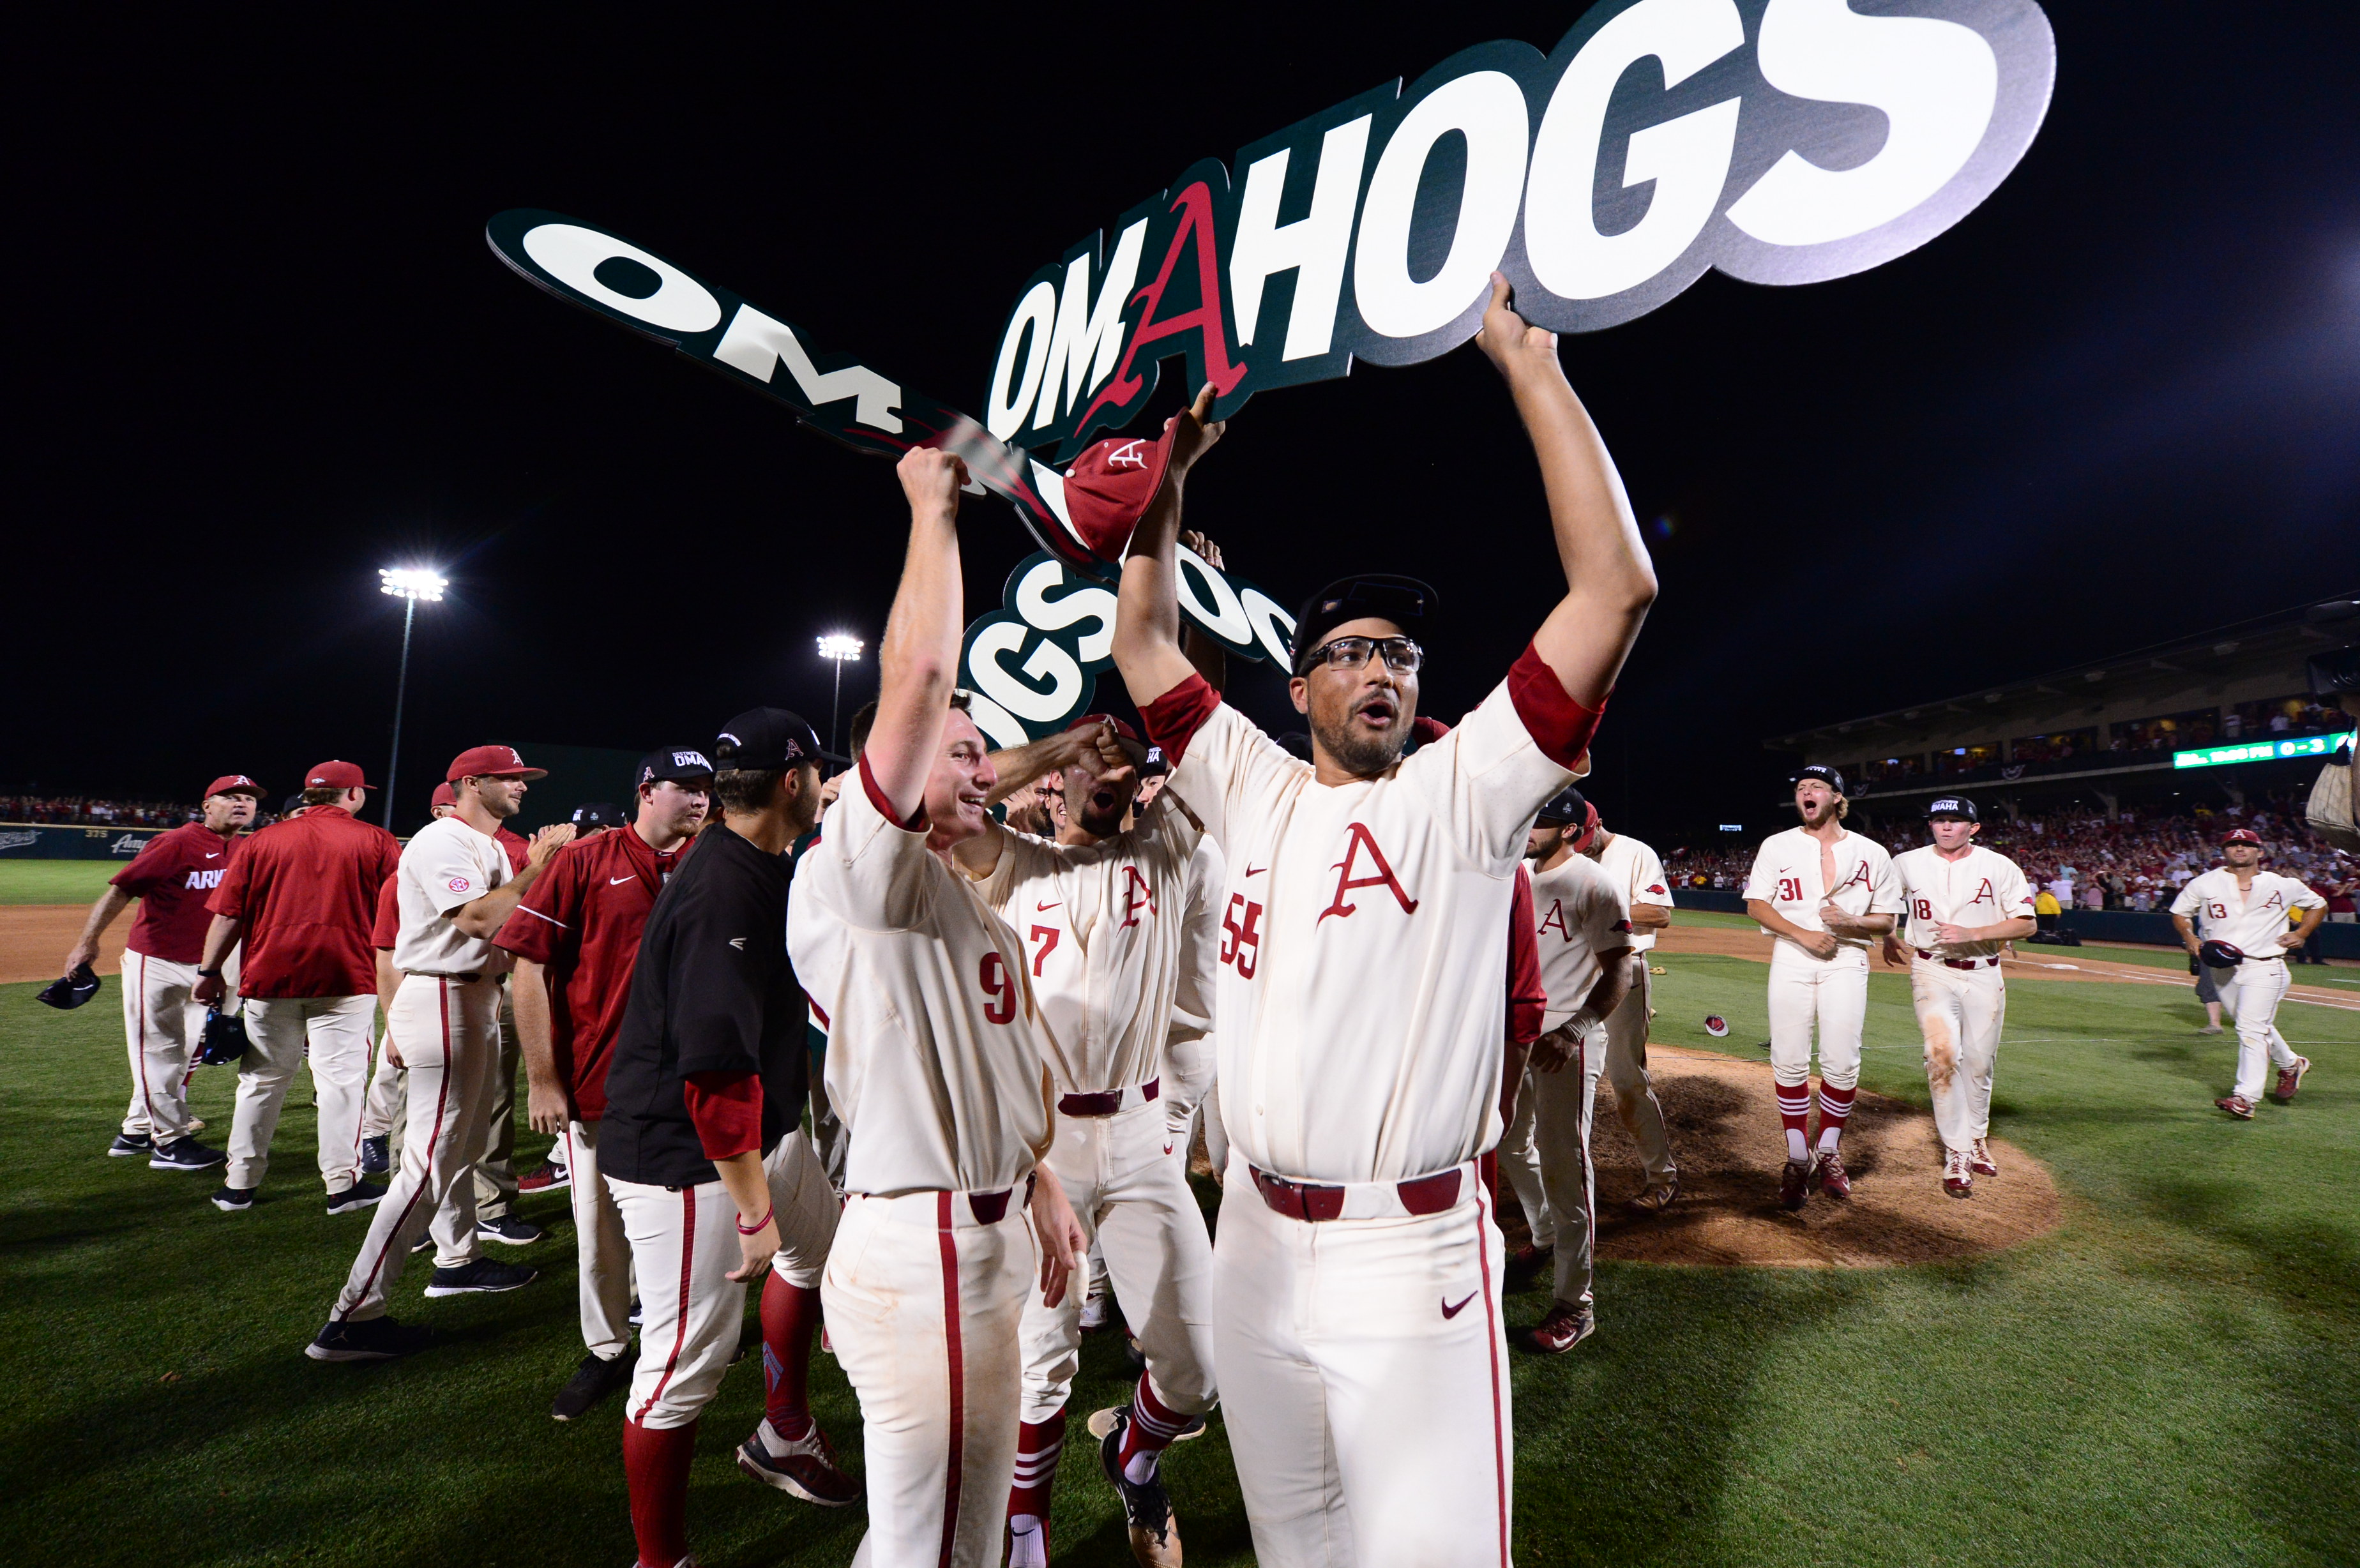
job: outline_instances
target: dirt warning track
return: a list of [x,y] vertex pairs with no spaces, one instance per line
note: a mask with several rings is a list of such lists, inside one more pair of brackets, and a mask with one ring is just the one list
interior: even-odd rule
[[[80,932],[89,911],[89,905],[0,905],[0,984],[53,980],[60,975],[63,958]],[[117,975],[133,913],[126,910],[104,935],[94,969],[102,975]]]

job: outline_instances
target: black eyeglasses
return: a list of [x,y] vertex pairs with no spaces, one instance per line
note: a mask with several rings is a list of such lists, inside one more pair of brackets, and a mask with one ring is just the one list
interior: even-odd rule
[[1314,650],[1306,663],[1306,669],[1321,662],[1340,670],[1356,670],[1365,667],[1373,653],[1380,656],[1389,671],[1398,674],[1414,673],[1422,667],[1423,650],[1418,644],[1406,637],[1372,638],[1358,635],[1336,637]]

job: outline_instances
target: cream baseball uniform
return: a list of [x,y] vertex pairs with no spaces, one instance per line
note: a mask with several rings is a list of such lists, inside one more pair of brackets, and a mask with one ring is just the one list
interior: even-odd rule
[[[1048,1061],[1058,1100],[1048,1159],[1083,1228],[1102,1249],[1118,1298],[1145,1355],[1153,1390],[1172,1411],[1202,1415],[1215,1404],[1210,1300],[1212,1246],[1160,1101],[1177,997],[1185,985],[1201,997],[1211,986],[1219,934],[1211,898],[1198,897],[1199,917],[1190,923],[1191,872],[1201,834],[1164,790],[1132,829],[1090,847],[1067,846],[1003,830],[999,862],[977,891],[1024,939],[1036,1003],[1049,1028]],[[1022,1323],[1025,1422],[1046,1422],[1064,1408],[1081,1359],[1080,1291],[1072,1291],[1054,1309],[1028,1291]]]
[[1911,977],[1914,1007],[1925,1039],[1929,1085],[1937,1126],[1946,1149],[1964,1153],[1987,1134],[1995,1056],[2004,1023],[2005,995],[2000,966],[2005,942],[1943,944],[1938,929],[1944,924],[1982,927],[2034,916],[2033,893],[2022,870],[2009,858],[1972,843],[1963,855],[1951,860],[1932,844],[1907,851],[1892,861],[1905,909],[1897,939],[1912,951]]
[[[1589,1029],[1567,1066],[1553,1073],[1533,1070],[1525,1084],[1535,1100],[1535,1140],[1555,1237],[1555,1301],[1584,1305],[1593,1299],[1594,1173],[1589,1150],[1597,1090],[1606,1054],[1603,1026]],[[1548,1006],[1543,1020],[1544,1032],[1567,1025],[1606,972],[1602,955],[1628,948],[1631,930],[1623,894],[1608,871],[1584,855],[1569,854],[1560,865],[1533,874],[1533,892],[1537,953]]]
[[1505,1564],[1513,1480],[1513,1431],[1499,1293],[1502,1243],[1475,1160],[1498,1142],[1506,1002],[1501,975],[1515,874],[1536,809],[1571,779],[1595,724],[1529,647],[1506,681],[1459,724],[1375,779],[1329,787],[1194,677],[1143,710],[1153,738],[1178,760],[1172,783],[1221,844],[1229,868],[1217,1004],[1220,1107],[1231,1150],[1215,1250],[1215,1343],[1230,1439],[1258,1559],[1262,1564]]
[[431,1226],[437,1269],[462,1268],[477,1258],[475,1190],[469,1177],[481,1145],[498,1038],[499,978],[513,965],[511,956],[486,938],[468,937],[451,919],[453,912],[508,881],[508,855],[496,840],[453,815],[428,823],[405,846],[398,871],[399,929],[392,961],[403,976],[388,1010],[388,1028],[406,1066],[409,1111],[399,1169],[370,1225],[330,1321],[363,1321],[385,1314],[388,1292],[399,1277],[411,1245]]
[[[1184,931],[1207,933],[1207,941],[1196,949],[1196,961],[1184,963],[1164,1047],[1167,1080],[1163,1090],[1166,1128],[1184,1177],[1196,1127],[1218,1120],[1216,1045],[1213,1023],[1220,913],[1228,879],[1226,860],[1214,840],[1200,833],[1191,858],[1183,918]],[[1216,1170],[1226,1167],[1226,1138],[1212,1158]]]
[[1033,1171],[1050,1144],[1053,1095],[1047,1062],[1057,1051],[1032,992],[1028,946],[961,876],[928,849],[924,822],[899,823],[863,761],[800,859],[788,920],[789,953],[805,990],[829,1023],[825,1089],[847,1130],[847,1203],[821,1287],[834,1352],[861,1400],[869,1527],[857,1560],[876,1568],[997,1563],[1017,1442],[1022,1363],[1019,1323],[1035,1285],[1036,1247],[1025,1208]]
[[[1815,1023],[1821,1083],[1847,1093],[1856,1087],[1860,1069],[1869,970],[1867,938],[1840,937],[1836,954],[1822,960],[1788,937],[1776,940],[1767,977],[1772,1064],[1783,1107],[1809,1079]],[[1844,830],[1831,847],[1837,868],[1831,891],[1822,878],[1822,843],[1798,826],[1769,837],[1757,853],[1743,897],[1768,903],[1783,917],[1807,931],[1824,931],[1818,909],[1831,896],[1839,908],[1856,917],[1901,911],[1890,856],[1884,847],[1856,833]]]
[[2171,913],[2200,921],[2203,936],[2238,947],[2247,957],[2224,978],[2216,970],[2214,979],[2223,1001],[2237,1024],[2238,1059],[2234,1094],[2251,1101],[2261,1097],[2266,1061],[2280,1068],[2292,1067],[2297,1056],[2275,1027],[2275,1014],[2291,983],[2284,955],[2290,915],[2324,906],[2325,900],[2300,880],[2256,868],[2248,889],[2240,889],[2234,872],[2222,866],[2191,879],[2172,903]]
[[[1604,1076],[1614,1093],[1618,1117],[1637,1145],[1649,1187],[1669,1187],[1677,1181],[1677,1168],[1670,1148],[1665,1116],[1647,1072],[1645,1051],[1652,1014],[1650,973],[1645,955],[1657,942],[1655,931],[1634,926],[1630,934],[1632,985],[1623,1000],[1607,1019]],[[1625,905],[1649,904],[1671,907],[1673,899],[1660,859],[1653,847],[1628,834],[1614,833],[1594,856],[1622,893]]]

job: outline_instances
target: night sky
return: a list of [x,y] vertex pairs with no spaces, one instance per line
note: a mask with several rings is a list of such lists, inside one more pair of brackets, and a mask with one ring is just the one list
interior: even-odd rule
[[[205,16],[170,27],[49,12],[13,51],[16,317],[2,791],[28,785],[190,800],[213,775],[245,770],[281,793],[328,756],[385,772],[401,617],[376,569],[431,558],[455,581],[450,602],[421,611],[403,746],[404,822],[453,752],[486,739],[629,747],[705,739],[734,711],[772,702],[827,723],[819,631],[879,637],[907,519],[890,470],[798,429],[775,405],[528,287],[486,249],[485,219],[512,205],[555,209],[633,238],[905,382],[979,413],[1000,324],[1024,278],[1185,168],[1487,38],[1554,45],[1580,5],[1370,11],[1100,7],[1087,25],[934,22],[926,8],[836,7],[869,31],[774,18],[686,31],[659,10],[497,25],[463,14],[372,33]],[[1655,551],[1664,589],[1601,732],[1592,792],[1610,820],[1670,844],[1786,776],[1762,736],[1958,691],[2293,604],[2360,582],[2360,27],[2344,6],[2059,3],[2056,101],[2030,154],[1987,203],[1918,252],[1855,278],[1783,289],[1709,278],[1650,317],[1566,343],[1566,366],[1613,447]],[[1481,698],[1561,591],[1533,464],[1498,379],[1470,345],[1442,360],[1258,397],[1189,488],[1190,518],[1285,604],[1347,570],[1415,572],[1442,592],[1423,706],[1450,719]],[[969,612],[990,609],[1028,541],[1003,502],[967,508]],[[1233,694],[1273,729],[1292,727],[1276,676],[1249,669]],[[874,659],[847,672],[846,711],[874,690]]]

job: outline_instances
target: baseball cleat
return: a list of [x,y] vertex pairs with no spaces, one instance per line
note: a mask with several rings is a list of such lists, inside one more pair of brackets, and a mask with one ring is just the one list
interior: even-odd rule
[[791,1442],[781,1437],[767,1418],[737,1451],[737,1465],[748,1476],[823,1508],[842,1508],[860,1500],[865,1489],[841,1468],[826,1435],[814,1420],[805,1437]]
[[382,1175],[389,1170],[389,1135],[363,1138],[361,1147],[360,1170],[363,1175]]
[[2210,1024],[2196,1031],[2201,1035],[2209,1036],[2217,1036],[2224,1033],[2222,1026],[2215,1024]]
[[306,1356],[322,1362],[354,1362],[394,1359],[426,1348],[432,1340],[431,1331],[421,1327],[401,1325],[388,1316],[367,1320],[328,1323],[306,1348]]
[[2253,1120],[2255,1109],[2253,1103],[2241,1095],[2233,1094],[2214,1101],[2216,1108],[2237,1119]]
[[[1117,1419],[1127,1414],[1128,1405],[1104,1408],[1092,1413],[1086,1425],[1092,1439],[1102,1440],[1113,1427]],[[1206,1419],[1202,1414],[1186,1417],[1186,1422],[1173,1441],[1176,1443],[1192,1440],[1202,1435],[1207,1429]]]
[[384,1187],[364,1181],[357,1181],[350,1188],[328,1195],[326,1213],[332,1215],[355,1212],[372,1207],[381,1201],[387,1192]]
[[542,1228],[511,1215],[504,1215],[492,1219],[478,1218],[475,1234],[479,1239],[514,1246],[529,1246],[542,1240],[546,1234]]
[[1181,1568],[1182,1551],[1171,1502],[1161,1479],[1160,1462],[1143,1482],[1132,1482],[1126,1476],[1120,1455],[1131,1416],[1128,1408],[1119,1411],[1100,1443],[1101,1466],[1124,1505],[1132,1555],[1142,1568]]
[[411,1256],[415,1256],[431,1251],[435,1247],[436,1244],[431,1233],[422,1236],[410,1247],[409,1251]]
[[[640,1301],[635,1297],[631,1302],[627,1320],[631,1327],[643,1327],[644,1308]],[[825,1326],[823,1326],[823,1335],[825,1338]]]
[[148,1164],[152,1170],[191,1171],[206,1170],[225,1163],[226,1156],[223,1151],[200,1144],[193,1137],[185,1136],[156,1148]]
[[1679,1195],[1680,1189],[1677,1175],[1674,1173],[1667,1184],[1649,1186],[1625,1205],[1628,1212],[1638,1217],[1653,1217],[1667,1210]]
[[1108,1295],[1102,1291],[1094,1291],[1086,1298],[1079,1313],[1079,1323],[1084,1333],[1092,1332],[1105,1327],[1109,1320]]
[[1808,1181],[1813,1168],[1808,1160],[1787,1160],[1781,1173],[1778,1201],[1781,1207],[1792,1211],[1799,1210],[1805,1206],[1809,1190]]
[[519,1289],[537,1279],[537,1270],[480,1258],[459,1268],[436,1267],[423,1294],[432,1299],[468,1293],[497,1293]]
[[105,1151],[108,1157],[116,1158],[148,1155],[151,1153],[154,1146],[149,1136],[145,1134],[118,1134]]
[[2311,1065],[2307,1058],[2298,1056],[2290,1066],[2279,1070],[2271,1095],[2282,1103],[2290,1101],[2295,1097],[2303,1077]]
[[1830,1198],[1847,1199],[1851,1192],[1851,1180],[1837,1150],[1824,1150],[1819,1157],[1810,1172],[1809,1181],[1814,1191],[1823,1191]]
[[1989,1150],[1987,1139],[1976,1138],[1968,1155],[1968,1162],[1972,1174],[1995,1178],[2000,1171]]
[[611,1358],[603,1358],[594,1353],[586,1354],[552,1404],[552,1419],[563,1421],[579,1418],[614,1390],[628,1384],[635,1369],[635,1360],[620,1353]]
[[564,1165],[545,1160],[541,1165],[519,1179],[519,1190],[526,1193],[565,1189],[571,1186],[570,1170]]
[[1507,1255],[1503,1270],[1505,1287],[1510,1291],[1521,1290],[1530,1285],[1542,1271],[1553,1264],[1553,1247],[1526,1245]]
[[1941,1186],[1946,1194],[1954,1199],[1965,1199],[1971,1196],[1974,1172],[1968,1153],[1953,1149],[1947,1151]]
[[213,1195],[211,1201],[219,1209],[225,1213],[245,1213],[254,1205],[255,1189],[240,1189],[225,1185]]
[[1569,1351],[1592,1334],[1596,1326],[1594,1307],[1589,1304],[1573,1305],[1559,1301],[1554,1303],[1542,1323],[1526,1334],[1524,1342],[1527,1348],[1539,1353],[1554,1355]]

